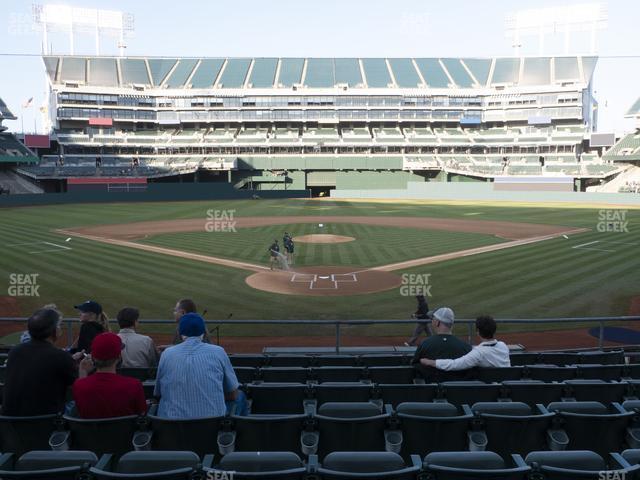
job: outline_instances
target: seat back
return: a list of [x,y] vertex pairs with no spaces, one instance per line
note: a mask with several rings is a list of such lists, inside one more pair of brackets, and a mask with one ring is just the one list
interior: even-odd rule
[[530,379],[535,380],[540,380],[544,382],[560,382],[572,379],[577,376],[577,367],[569,366],[564,367],[547,364],[540,364],[527,367],[527,374]]
[[498,384],[489,384],[479,381],[461,381],[459,382],[443,382],[440,386],[447,401],[455,405],[470,404],[478,402],[495,402],[500,396],[502,387]]
[[252,384],[247,387],[247,396],[252,400],[251,409],[251,414],[299,414],[304,413],[304,408],[303,401],[307,398],[308,388],[306,385],[293,383],[275,383],[273,384]]
[[109,453],[119,456],[133,449],[132,442],[133,433],[139,428],[137,424],[138,416],[130,416],[102,419],[81,419],[65,415],[64,419],[71,433],[71,449],[89,450],[99,455]]
[[545,383],[539,380],[524,380],[520,381],[504,381],[502,386],[506,387],[506,396],[515,402],[523,402],[533,407],[538,404],[546,405],[553,402],[560,401],[566,386],[562,384],[554,383]]
[[375,394],[381,398],[384,404],[392,405],[394,408],[398,405],[405,402],[432,402],[437,396],[439,388],[437,384],[408,384],[404,385],[384,384],[378,384],[375,390]]
[[358,382],[327,382],[314,386],[313,392],[319,406],[328,402],[368,402],[372,395],[372,386]]
[[356,418],[373,417],[382,414],[382,412],[379,406],[371,402],[328,402],[321,405],[318,410],[318,414],[323,416],[335,418]]
[[621,365],[625,363],[624,349],[606,352],[601,351],[585,352],[580,352],[578,355],[580,359],[580,363],[587,364],[616,365]]
[[0,416],[0,451],[5,452],[9,452],[20,455],[32,450],[45,450],[49,449],[49,436],[56,428],[55,423],[58,415],[42,415],[44,416],[22,417],[18,417]]
[[243,417],[233,417],[233,423],[236,434],[235,447],[235,452],[251,452],[255,451],[270,452],[284,451],[289,452],[294,452],[298,455],[302,454],[300,436],[310,418],[305,415],[293,415],[289,416]]
[[207,454],[215,453],[218,449],[217,442],[217,435],[224,417],[213,417],[183,420],[168,419],[150,415],[148,417],[153,434],[152,439],[152,450],[173,451],[185,450],[193,452],[201,457]]
[[473,415],[460,413],[459,409],[454,405],[445,403],[417,403],[409,402],[401,404],[397,407],[397,417],[400,422],[400,428],[403,433],[402,456],[406,460],[413,454],[423,456],[432,452],[449,451],[460,451],[468,449],[468,440],[467,433],[471,426]]
[[260,369],[260,376],[264,382],[281,383],[305,383],[311,376],[311,371],[309,368],[301,367],[273,367],[264,367]]
[[322,462],[322,468],[328,470],[339,472],[352,473],[368,473],[373,474],[385,472],[392,472],[401,470],[405,468],[405,463],[402,457],[396,453],[388,452],[355,452],[334,452],[327,455]]
[[254,472],[272,472],[283,471],[302,468],[303,464],[299,456],[294,453],[286,451],[273,451],[271,452],[233,452],[226,455],[220,461],[219,468],[223,470],[243,473]]
[[574,380],[569,380],[565,382],[569,387],[570,396],[574,398],[578,401],[596,401],[605,404],[622,401],[627,391],[628,385],[616,382],[608,382],[601,380],[591,380],[578,379]]
[[197,454],[187,451],[133,451],[125,454],[119,459],[116,469],[117,473],[131,474],[158,473],[166,472],[185,469],[194,470],[199,466],[200,460]]
[[368,368],[369,378],[373,383],[384,384],[412,384],[415,376],[415,369],[411,366],[373,366]]
[[364,368],[352,366],[322,366],[320,367],[313,368],[313,376],[319,383],[328,382],[357,382],[364,378]]
[[93,452],[87,451],[61,451],[41,450],[28,452],[23,455],[16,461],[15,470],[22,471],[43,470],[67,467],[79,467],[87,464],[93,466],[98,461],[98,457]]

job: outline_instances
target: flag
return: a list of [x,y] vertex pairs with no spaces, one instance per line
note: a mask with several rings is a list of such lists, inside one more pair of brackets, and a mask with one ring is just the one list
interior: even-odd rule
[[22,108],[28,108],[30,107],[32,103],[34,98],[32,97],[26,101],[26,102],[22,104]]

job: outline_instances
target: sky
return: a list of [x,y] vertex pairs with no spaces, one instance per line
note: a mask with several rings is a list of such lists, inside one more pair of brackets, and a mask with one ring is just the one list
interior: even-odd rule
[[[344,57],[486,57],[517,55],[512,39],[505,35],[505,16],[520,10],[581,4],[587,1],[529,0],[463,0],[451,1],[417,0],[321,0],[315,1],[265,0],[179,0],[65,0],[52,2],[81,7],[120,10],[135,15],[135,31],[127,40],[126,54],[145,56]],[[640,94],[640,37],[637,33],[640,4],[637,0],[609,0],[601,2],[606,7],[608,16],[606,29],[598,31],[596,52],[600,57],[594,78],[594,91],[599,104],[599,131],[622,133],[636,127],[634,122],[623,115]],[[43,36],[32,25],[32,0],[3,0],[0,15],[0,95],[19,120],[4,122],[13,131],[41,129],[43,124],[39,107],[45,103],[47,86],[41,58]],[[565,55],[564,35],[557,33],[545,36],[543,55]],[[572,35],[568,55],[591,54],[588,34],[578,32]],[[95,55],[95,40],[90,34],[75,35],[75,54]],[[65,33],[51,34],[49,43],[53,53],[70,54],[69,39]],[[540,54],[538,36],[520,38],[520,55],[536,55]],[[100,54],[117,54],[117,39],[102,37]],[[32,107],[23,109],[22,105],[33,96]]]

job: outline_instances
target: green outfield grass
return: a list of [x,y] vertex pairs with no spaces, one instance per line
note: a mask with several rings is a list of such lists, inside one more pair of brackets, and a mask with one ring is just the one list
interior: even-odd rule
[[[470,317],[486,312],[501,318],[522,318],[628,314],[632,297],[640,295],[640,245],[639,210],[628,210],[629,233],[597,233],[598,209],[511,207],[507,205],[385,204],[294,200],[222,202],[144,203],[31,207],[0,209],[0,295],[7,295],[11,274],[38,273],[39,297],[18,297],[20,313],[25,316],[44,303],[55,302],[67,316],[75,315],[71,305],[92,297],[101,302],[112,317],[124,305],[138,306],[145,318],[169,318],[176,298],[189,295],[209,311],[208,318],[225,318],[232,312],[234,319],[369,318],[406,318],[414,308],[414,299],[401,296],[398,290],[347,297],[308,297],[271,294],[249,288],[244,280],[250,272],[76,238],[68,242],[52,229],[154,220],[185,218],[205,218],[207,209],[235,209],[238,216],[291,215],[355,215],[422,216],[527,222],[591,228],[587,233],[439,263],[396,272],[430,274],[432,306],[450,305],[459,317]],[[490,236],[434,231],[334,224],[329,233],[355,236],[358,241],[339,245],[298,245],[299,264],[377,265],[481,245],[498,241]],[[280,239],[285,229],[299,235],[313,232],[314,225],[302,224],[238,230],[237,236],[200,233],[160,235],[144,241],[202,253],[265,263],[265,251],[273,237]],[[298,329],[271,327],[243,329],[225,327],[225,332],[251,335],[329,333],[331,329]],[[398,328],[354,329],[360,334],[399,333]],[[572,247],[596,241],[595,250]],[[47,242],[72,248],[66,251],[40,242]],[[33,253],[50,248],[53,252]]]

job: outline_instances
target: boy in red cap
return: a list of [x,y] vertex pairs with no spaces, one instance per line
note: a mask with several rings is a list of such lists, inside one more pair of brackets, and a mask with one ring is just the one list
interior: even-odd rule
[[[80,366],[80,370],[87,370],[91,368],[91,362],[97,370],[94,374],[77,379],[73,386],[73,395],[80,418],[107,418],[131,415],[143,415],[147,409],[144,392],[141,382],[136,379],[116,374],[116,368],[121,356],[122,342],[119,336],[113,333],[103,333],[96,336],[91,345],[91,358],[92,362],[83,361]],[[88,373],[81,371],[80,378]]]

